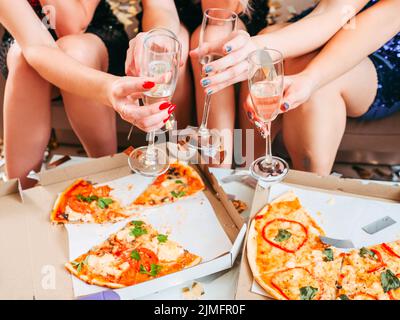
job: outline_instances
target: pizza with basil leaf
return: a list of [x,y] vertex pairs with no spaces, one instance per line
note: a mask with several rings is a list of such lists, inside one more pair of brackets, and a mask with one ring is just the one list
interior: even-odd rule
[[138,198],[136,198],[132,205],[135,206],[144,206],[151,207],[175,202],[193,195],[205,188],[205,186],[198,172],[192,167],[181,162],[176,162],[171,164],[167,172],[157,177]]
[[65,265],[66,269],[74,275],[86,283],[111,288],[120,288],[133,285],[147,281],[169,274],[180,271],[186,268],[199,264],[202,261],[200,257],[184,249],[182,246],[170,239],[168,235],[158,233],[151,225],[139,220],[130,222],[124,227],[114,234],[110,235],[108,239],[99,245],[94,247],[74,260]]
[[59,195],[57,199],[51,214],[51,221],[55,223],[100,223],[115,222],[127,218],[128,216],[124,211],[119,202],[110,193],[112,189],[108,185],[95,186],[90,182],[83,179],[78,179]]
[[250,267],[255,279],[271,298],[286,300],[318,300],[322,299],[355,300],[400,300],[400,241],[396,241],[352,250],[346,253],[320,242],[319,236],[324,235],[323,231],[301,205],[299,199],[290,191],[269,204],[258,213],[251,223],[247,243],[247,255]]

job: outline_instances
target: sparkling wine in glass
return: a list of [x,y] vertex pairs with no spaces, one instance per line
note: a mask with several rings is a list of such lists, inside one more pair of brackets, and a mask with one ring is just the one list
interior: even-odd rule
[[283,179],[288,172],[289,167],[286,161],[278,157],[272,156],[271,143],[271,123],[278,115],[282,101],[284,82],[283,59],[282,55],[279,51],[270,49],[257,50],[250,54],[248,58],[249,64],[249,84],[250,94],[254,107],[254,111],[259,121],[261,121],[265,132],[266,144],[266,155],[254,161],[250,168],[252,175],[258,179],[267,182],[277,182]]
[[[177,39],[167,34],[152,34],[146,38],[140,64],[140,70],[141,76],[146,77],[154,78],[156,83],[155,87],[144,93],[144,106],[156,103],[160,103],[170,101],[176,87],[179,69],[181,54],[181,45]],[[168,169],[169,165],[167,153],[155,146],[155,138],[156,132],[154,131],[149,133],[149,142],[148,146],[137,148],[129,155],[129,164],[132,170],[146,176],[156,176],[163,173]]]
[[[202,24],[200,33],[199,46],[200,51],[214,41],[219,41],[224,38],[228,38],[236,29],[238,19],[237,14],[229,10],[216,8],[210,8],[204,12]],[[221,138],[219,134],[213,130],[208,129],[207,126],[212,92],[205,96],[205,98],[202,121],[198,128],[194,128],[194,132],[189,135],[189,145],[194,148],[202,150],[206,150],[210,151],[215,150],[219,147]],[[200,57],[200,62],[203,71],[203,66],[213,61],[217,60],[223,56],[223,52],[212,52]]]

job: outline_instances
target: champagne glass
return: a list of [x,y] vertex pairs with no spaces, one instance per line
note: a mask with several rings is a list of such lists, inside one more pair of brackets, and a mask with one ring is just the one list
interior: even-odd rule
[[251,174],[256,178],[266,182],[277,182],[283,179],[288,172],[289,167],[286,161],[278,157],[272,156],[271,145],[271,122],[278,116],[280,107],[282,102],[284,83],[283,56],[279,51],[270,49],[257,50],[250,54],[248,58],[249,64],[249,85],[251,98],[254,106],[254,111],[264,128],[266,141],[266,155],[254,161],[250,168]]
[[[202,48],[206,47],[213,42],[222,40],[220,38],[227,38],[232,32],[236,30],[238,18],[237,14],[229,10],[224,9],[210,8],[204,12],[200,35],[199,44],[200,52],[202,52]],[[194,128],[193,132],[189,134],[189,145],[194,148],[202,150],[215,150],[219,147],[221,136],[214,130],[209,130],[207,127],[212,91],[206,95],[203,112],[202,121],[198,128]],[[200,57],[200,62],[202,66],[220,58],[223,56],[223,52],[212,52]]]
[[[144,92],[144,97],[143,101],[145,106],[159,102],[170,101],[174,93],[176,87],[181,56],[181,44],[176,38],[170,35],[159,33],[148,36],[144,42],[143,52],[140,63],[140,76],[155,78],[156,82],[155,87],[148,91]],[[156,131],[149,132],[149,142],[148,146],[137,148],[133,150],[129,157],[129,164],[131,169],[136,172],[146,176],[156,176],[165,172],[169,167],[168,156],[163,150],[155,146],[155,139]]]
[[[178,41],[177,37],[174,32],[166,28],[158,27],[148,31],[145,38],[148,38],[149,36],[156,35],[166,35],[172,37]],[[164,126],[164,127],[157,131],[157,133],[164,133],[174,128],[176,121],[174,114],[175,113],[172,113],[169,120],[168,120]],[[133,132],[134,127],[132,124],[131,127],[127,137],[128,142],[129,141]],[[140,101],[140,105],[143,105],[143,101],[141,99]]]

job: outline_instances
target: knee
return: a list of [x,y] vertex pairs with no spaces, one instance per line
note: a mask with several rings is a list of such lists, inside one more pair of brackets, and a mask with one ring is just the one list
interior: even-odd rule
[[65,53],[76,60],[80,63],[86,66],[96,69],[105,71],[107,67],[105,64],[105,59],[104,55],[107,51],[96,44],[92,43],[96,40],[89,38],[92,36],[87,34],[81,35],[71,35],[65,36],[57,40],[57,44],[60,49]]
[[23,54],[22,51],[19,46],[15,43],[16,44],[12,45],[7,55],[7,65],[11,77],[14,74],[19,74],[17,75],[25,74],[28,72],[33,72],[34,70],[28,63]]

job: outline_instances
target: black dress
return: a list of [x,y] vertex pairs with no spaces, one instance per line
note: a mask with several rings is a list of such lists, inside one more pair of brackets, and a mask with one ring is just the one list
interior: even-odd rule
[[[86,31],[86,33],[91,33],[97,35],[103,42],[107,48],[109,59],[109,72],[116,75],[124,75],[124,64],[127,50],[129,46],[129,40],[123,25],[112,12],[109,4],[105,0],[101,0],[94,14],[93,18]],[[10,33],[6,31],[0,44],[0,70],[4,77],[7,78],[8,72],[6,60],[8,52],[14,40]],[[42,8],[38,0],[29,0],[29,2],[40,19],[45,18],[42,12]],[[54,30],[49,30],[55,40],[58,40]]]
[[[255,35],[267,26],[267,16],[269,12],[268,0],[250,0],[249,4],[251,8],[249,16],[243,13],[239,14],[239,17],[246,26],[247,30],[252,36]],[[201,6],[201,1],[191,0],[175,0],[175,4],[181,21],[191,33],[202,23],[203,14]],[[141,22],[143,15],[143,9],[137,16],[139,23],[139,29],[141,32]]]

